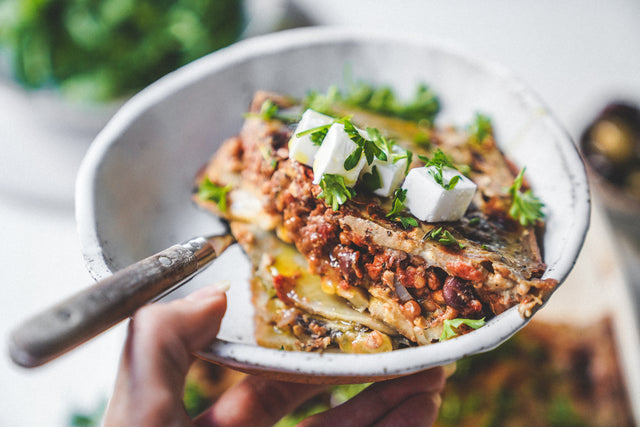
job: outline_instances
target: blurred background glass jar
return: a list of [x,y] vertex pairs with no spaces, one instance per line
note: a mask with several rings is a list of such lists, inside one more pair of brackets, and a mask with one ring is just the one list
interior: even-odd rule
[[608,104],[593,120],[581,136],[580,147],[599,196],[608,210],[615,214],[628,216],[629,221],[640,230],[640,109],[633,104],[619,101]]
[[596,198],[600,201],[609,220],[614,236],[617,255],[621,260],[626,274],[636,298],[640,298],[640,109],[632,103],[616,101],[606,105],[585,130],[580,139],[580,148],[585,160]]

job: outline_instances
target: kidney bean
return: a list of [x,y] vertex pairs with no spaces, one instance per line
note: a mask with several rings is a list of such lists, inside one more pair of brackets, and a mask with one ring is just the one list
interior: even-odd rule
[[445,280],[443,288],[443,294],[446,304],[457,310],[466,317],[476,315],[482,312],[483,307],[481,302],[476,297],[472,286],[463,280],[449,275]]
[[465,308],[470,301],[474,299],[473,289],[467,284],[457,277],[450,276],[445,279],[443,289],[443,293],[445,301],[448,305],[459,310]]

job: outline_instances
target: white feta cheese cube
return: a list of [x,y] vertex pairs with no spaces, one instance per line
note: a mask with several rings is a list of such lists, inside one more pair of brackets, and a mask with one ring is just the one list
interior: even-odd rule
[[356,150],[357,146],[349,137],[344,128],[344,124],[334,123],[330,128],[322,144],[316,153],[315,160],[313,164],[314,180],[314,184],[319,184],[323,174],[336,174],[344,177],[345,185],[352,187],[356,184],[361,171],[366,163],[366,159],[363,153],[356,166],[352,169],[347,171],[344,167],[345,159]]
[[406,151],[399,147],[394,145],[392,149],[392,155],[388,157],[387,161],[382,161],[376,157],[371,165],[365,164],[361,174],[362,175],[373,172],[374,165],[380,178],[381,187],[373,191],[373,193],[382,197],[390,197],[405,179],[408,159],[405,157],[393,162],[393,155],[404,155]]
[[460,177],[458,182],[452,190],[446,190],[436,182],[430,171],[435,171],[435,167],[419,167],[410,170],[402,186],[403,189],[407,190],[406,195],[405,205],[414,216],[423,221],[431,222],[448,221],[454,221],[462,218],[476,191],[477,185],[454,169],[444,167],[443,172],[444,183],[448,183],[456,175]]
[[311,139],[311,135],[309,134],[298,137],[297,134],[308,130],[329,124],[334,120],[332,117],[322,114],[311,109],[307,109],[302,115],[296,129],[288,143],[289,151],[289,157],[308,166],[312,166],[319,146],[314,144]]

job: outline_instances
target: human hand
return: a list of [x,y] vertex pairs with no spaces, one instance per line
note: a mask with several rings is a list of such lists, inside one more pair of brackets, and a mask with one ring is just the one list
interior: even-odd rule
[[[212,407],[193,420],[187,414],[183,404],[185,378],[194,359],[193,353],[203,348],[216,338],[226,307],[225,287],[220,285],[214,285],[199,290],[183,299],[164,304],[154,304],[141,308],[131,320],[113,395],[104,418],[104,426],[270,426],[310,398],[326,389],[326,386],[281,382],[260,377],[248,376],[223,394]],[[434,422],[440,402],[440,393],[444,385],[444,374],[442,368],[435,368],[417,374],[374,384],[347,402],[326,412],[309,417],[299,425],[307,427],[329,425],[348,425],[352,426],[379,425],[428,426]]]

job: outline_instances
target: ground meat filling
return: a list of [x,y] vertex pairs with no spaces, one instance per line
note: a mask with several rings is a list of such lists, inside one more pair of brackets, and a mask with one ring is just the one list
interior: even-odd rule
[[[208,172],[214,182],[225,185],[225,172],[237,180],[234,184],[260,191],[264,205],[263,214],[275,218],[275,233],[283,242],[292,243],[307,260],[310,272],[329,279],[338,295],[363,294],[372,299],[393,301],[394,307],[369,307],[370,312],[382,320],[399,312],[412,326],[399,330],[406,338],[416,341],[412,328],[437,328],[446,318],[488,319],[517,304],[529,311],[539,305],[555,286],[554,280],[540,279],[546,268],[540,255],[534,230],[523,228],[506,214],[508,208],[501,193],[504,180],[514,176],[508,167],[496,167],[503,155],[493,146],[488,153],[479,153],[477,146],[469,150],[467,162],[483,181],[464,218],[454,223],[441,224],[467,245],[467,249],[438,245],[432,249],[425,233],[434,225],[426,224],[406,230],[396,221],[388,220],[384,200],[359,191],[355,197],[335,211],[318,197],[322,189],[313,183],[313,169],[289,158],[287,143],[291,137],[292,127],[278,121],[248,118],[238,137],[231,138],[209,165]],[[295,329],[311,348],[326,348],[328,329],[298,317]],[[288,303],[289,279],[274,277],[274,283],[279,299]],[[257,112],[265,94],[253,101],[252,112]],[[362,299],[348,301],[362,312]],[[461,148],[452,147],[459,155],[466,155]],[[287,103],[287,99],[273,99],[277,103]],[[433,143],[443,143],[436,134]]]
[[[472,283],[461,278],[448,275],[440,268],[427,266],[424,259],[396,250],[370,245],[359,236],[341,228],[339,224],[340,212],[335,212],[321,201],[310,194],[302,197],[303,203],[295,203],[289,192],[283,199],[290,203],[283,203],[284,225],[287,235],[291,236],[297,247],[307,258],[313,273],[341,277],[342,286],[358,286],[367,289],[374,283],[382,283],[388,290],[391,297],[402,305],[405,316],[412,321],[419,316],[449,307],[455,311],[448,314],[474,319],[491,317],[491,311],[481,303]],[[311,190],[311,186],[302,184],[297,188]]]

